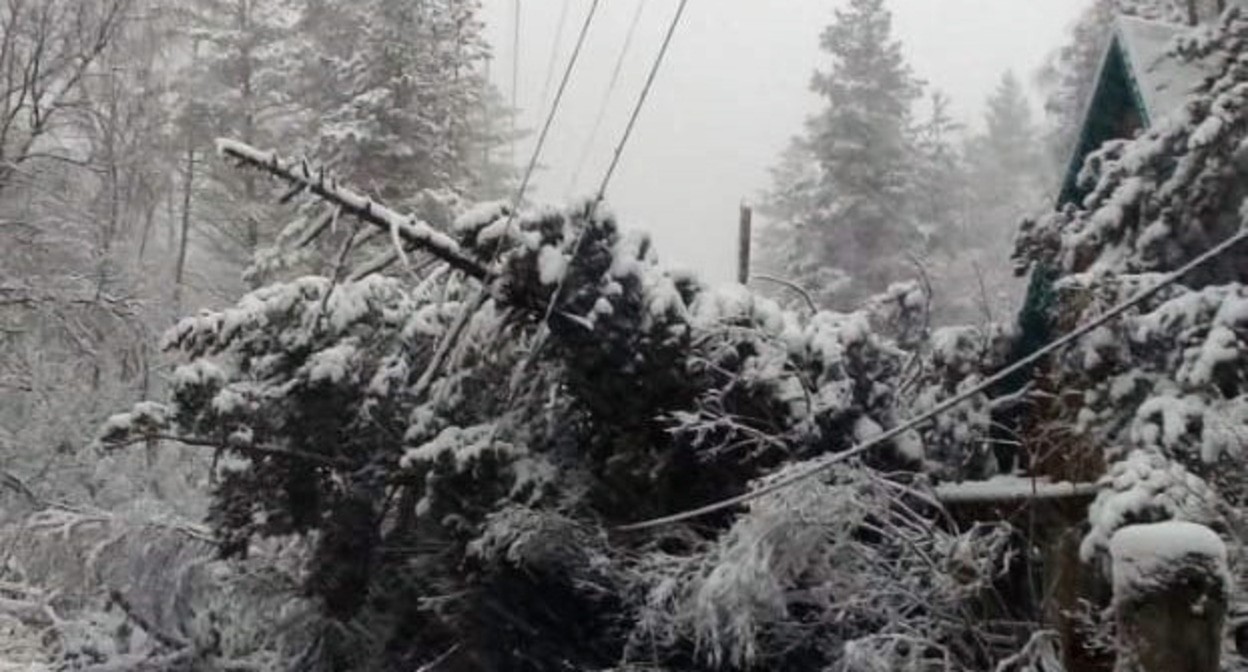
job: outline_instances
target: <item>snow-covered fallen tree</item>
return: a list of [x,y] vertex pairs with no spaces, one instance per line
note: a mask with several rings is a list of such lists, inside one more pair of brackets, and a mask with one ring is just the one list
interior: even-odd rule
[[[1009,563],[1002,529],[949,527],[924,480],[913,475],[926,464],[956,477],[982,461],[993,402],[979,394],[939,424],[909,432],[818,484],[697,522],[648,533],[611,533],[611,527],[732,496],[897,426],[910,413],[960,392],[1008,350],[1008,332],[946,331],[923,354],[907,347],[924,322],[915,287],[896,286],[859,313],[794,314],[739,287],[709,288],[695,278],[665,271],[646,237],[623,232],[598,202],[520,215],[498,205],[468,211],[445,233],[373,202],[313,168],[235,143],[221,144],[225,156],[271,173],[326,207],[281,237],[293,249],[325,235],[341,242],[331,275],[277,279],[225,309],[185,318],[166,334],[167,346],[184,354],[168,403],[146,402],[109,420],[102,439],[111,446],[166,439],[212,452],[216,484],[210,520],[225,555],[244,556],[256,539],[300,533],[314,544],[303,583],[334,623],[298,659],[306,667],[418,666],[440,660],[485,669],[607,668],[623,664],[673,665],[682,669],[848,665],[916,669],[941,661],[978,668],[1015,653],[1028,639],[1015,631],[982,634],[972,615]],[[390,249],[356,244],[380,232]],[[853,572],[831,571],[843,559]],[[803,544],[780,543],[789,532]],[[896,560],[897,577],[882,570]]]

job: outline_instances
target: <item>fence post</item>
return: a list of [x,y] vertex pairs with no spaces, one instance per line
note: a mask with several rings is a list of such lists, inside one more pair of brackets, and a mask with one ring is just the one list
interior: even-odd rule
[[1192,523],[1173,522],[1127,526],[1116,532],[1110,542],[1117,637],[1117,662],[1114,672],[1218,672],[1230,581],[1227,566],[1227,551],[1221,539],[1209,528]]

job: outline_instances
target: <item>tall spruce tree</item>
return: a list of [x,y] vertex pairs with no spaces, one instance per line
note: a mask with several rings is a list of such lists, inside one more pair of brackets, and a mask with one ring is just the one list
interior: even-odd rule
[[958,323],[976,321],[983,313],[982,301],[977,300],[978,293],[966,291],[976,285],[976,263],[967,254],[968,246],[977,242],[970,228],[968,169],[960,141],[966,129],[951,116],[948,97],[941,93],[934,93],[925,117],[914,129],[908,205],[921,235],[926,254],[921,255],[923,269],[931,284],[933,317],[937,323]]
[[[835,21],[822,33],[821,46],[831,60],[829,69],[816,73],[811,88],[826,100],[826,108],[808,121],[806,136],[788,160],[799,160],[801,151],[808,151],[818,168],[818,182],[805,198],[800,211],[788,213],[771,231],[770,236],[788,239],[782,255],[786,274],[812,291],[823,302],[846,307],[910,274],[904,253],[922,239],[907,202],[911,154],[911,109],[922,89],[906,63],[899,42],[892,36],[892,19],[882,0],[852,0],[846,9],[837,10]],[[787,168],[777,173],[773,194],[782,194],[794,188],[783,182],[792,171]],[[829,282],[843,272],[846,282]]]
[[171,172],[176,174],[176,251],[173,274],[178,298],[208,286],[216,293],[230,295],[242,289],[238,282],[241,269],[249,265],[258,251],[272,243],[283,223],[283,216],[263,197],[255,176],[238,174],[212,158],[212,141],[219,136],[241,137],[261,146],[289,145],[306,134],[309,109],[298,101],[294,83],[306,45],[295,30],[300,4],[297,0],[192,0],[175,5],[179,35],[171,52],[175,75],[170,107],[173,116],[169,134]]
[[1021,83],[1012,72],[1006,72],[986,105],[983,133],[970,139],[967,150],[972,189],[974,221],[972,225],[975,236],[982,239],[986,235],[1000,248],[993,252],[1004,259],[1013,233],[1013,223],[1042,205],[1043,193],[1051,186],[1052,164],[1046,161],[1040,142],[1040,132],[1033,120],[1031,108]]
[[961,153],[957,146],[957,140],[964,128],[952,117],[949,110],[950,102],[946,95],[938,92],[932,95],[927,116],[914,130],[912,172],[910,178],[910,206],[922,237],[938,245],[943,241],[954,242],[965,215],[966,172]]
[[483,36],[479,1],[431,0],[423,3],[398,0],[311,0],[304,15],[303,28],[311,38],[319,58],[306,71],[307,96],[321,113],[319,132],[321,154],[333,162],[341,175],[387,199],[418,211],[435,221],[449,217],[441,208],[486,189],[499,169],[492,159],[484,159],[489,148],[503,141],[485,124],[474,124],[488,110],[487,120],[500,114],[484,75],[489,49]]
[[[982,132],[968,139],[964,152],[966,206],[962,223],[950,240],[960,266],[962,286],[975,289],[972,303],[980,309],[976,313],[985,314],[996,320],[1008,319],[1017,306],[1022,289],[1020,282],[1014,278],[1009,260],[1017,220],[1042,207],[1052,168],[1042,148],[1041,135],[1032,118],[1031,107],[1022,84],[1012,72],[1006,72],[987,101]],[[972,320],[976,314],[963,311],[958,317]]]

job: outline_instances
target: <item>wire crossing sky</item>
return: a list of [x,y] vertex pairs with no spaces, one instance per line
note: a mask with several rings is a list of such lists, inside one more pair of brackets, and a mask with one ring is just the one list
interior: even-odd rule
[[[734,274],[738,206],[768,185],[768,169],[819,102],[809,90],[811,75],[827,61],[818,48],[818,39],[839,3],[832,0],[715,0],[691,4],[612,185],[608,201],[626,226],[650,231],[666,264],[696,270],[711,281],[729,281]],[[1048,53],[1064,42],[1066,29],[1089,0],[892,0],[896,31],[918,76],[953,97],[953,110],[964,122],[977,123],[984,101],[1006,68],[1014,69],[1026,82]],[[561,203],[594,125],[605,83],[610,79],[638,0],[612,0],[603,5],[544,152],[531,197]],[[636,30],[629,60],[623,66],[614,99],[572,192],[579,197],[592,196],[643,83],[676,1],[652,0]],[[523,2],[518,105],[522,112],[519,126],[533,131],[517,152],[527,157],[544,115],[542,92],[563,3],[552,0]],[[488,34],[495,47],[497,84],[506,92],[510,86],[514,0],[484,0]],[[568,25],[582,21],[591,3],[587,0],[571,0]],[[572,50],[573,31],[564,29],[562,53]]]

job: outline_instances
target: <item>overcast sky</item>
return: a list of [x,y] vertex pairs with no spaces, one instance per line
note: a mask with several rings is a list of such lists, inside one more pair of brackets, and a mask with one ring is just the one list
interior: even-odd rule
[[[808,88],[813,69],[827,65],[818,47],[818,36],[842,0],[690,0],[683,22],[607,195],[623,226],[651,231],[662,259],[669,265],[698,270],[707,280],[722,281],[733,277],[738,205],[755,199],[768,182],[767,169],[819,102]],[[984,101],[1006,69],[1013,69],[1027,81],[1048,53],[1063,42],[1066,29],[1089,0],[891,0],[896,31],[918,76],[952,97],[955,113],[966,122],[976,124]],[[585,48],[547,140],[534,198],[554,202],[591,193],[600,181],[678,0],[602,0]],[[558,24],[565,0],[521,0],[518,105],[522,109],[521,126],[535,130],[518,148],[519,160],[526,162],[550,100],[591,0],[571,0],[561,37]],[[506,98],[511,96],[515,0],[484,0],[488,36],[496,51],[491,75]],[[600,132],[591,144],[591,131],[638,2],[645,3],[636,34]],[[582,153],[589,156],[574,185],[573,178]]]

